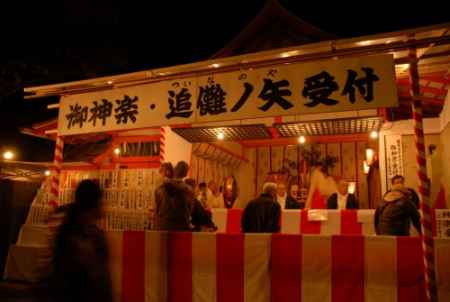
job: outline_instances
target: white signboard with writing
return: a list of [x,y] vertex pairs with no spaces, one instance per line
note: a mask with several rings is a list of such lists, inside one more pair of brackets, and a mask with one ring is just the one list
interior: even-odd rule
[[386,174],[388,187],[390,187],[391,182],[389,181],[396,175],[404,175],[403,162],[402,135],[386,135],[385,138],[386,165]]
[[61,100],[58,127],[59,133],[63,135],[131,129],[157,126],[200,123],[214,121],[224,121],[263,117],[346,111],[398,106],[395,78],[393,55],[377,55],[365,57],[304,63],[278,65],[270,67],[212,74],[198,77],[170,80],[136,86],[82,94],[64,96]]

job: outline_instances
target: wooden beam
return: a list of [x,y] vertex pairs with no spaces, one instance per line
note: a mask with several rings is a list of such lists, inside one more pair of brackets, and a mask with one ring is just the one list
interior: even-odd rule
[[156,162],[160,162],[160,156],[131,156],[129,157],[118,157],[113,161],[121,164],[124,163],[145,163]]
[[136,136],[117,136],[113,138],[113,142],[114,144],[127,143],[148,142],[159,142],[160,136],[158,135],[147,136],[145,135],[140,135]]
[[223,147],[213,143],[208,144],[212,146],[213,146],[217,149],[223,152],[241,160],[242,161],[248,162],[249,160],[245,157],[241,155],[235,153]]
[[[368,141],[370,136],[366,133],[360,133],[358,134],[339,135],[319,136],[306,136],[306,143],[316,143],[320,144],[329,143],[352,142],[361,141]],[[280,137],[282,138],[272,139],[252,140],[242,141],[240,142],[242,146],[246,148],[250,148],[270,146],[279,146],[294,145],[298,145],[298,137]]]
[[[433,98],[424,97],[420,97],[420,100],[424,102],[425,104],[429,104],[442,107],[444,105],[444,101],[446,100],[441,100]],[[406,96],[406,95],[404,96],[399,96],[400,105],[401,104],[410,105],[412,101],[412,97],[410,96]]]

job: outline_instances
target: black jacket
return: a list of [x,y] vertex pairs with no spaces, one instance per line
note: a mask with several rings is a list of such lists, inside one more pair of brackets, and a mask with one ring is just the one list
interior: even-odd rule
[[103,231],[99,229],[94,223],[88,223],[77,217],[71,217],[71,210],[60,228],[54,242],[53,269],[50,279],[50,285],[52,301],[67,302],[83,301],[88,302],[100,301],[113,302],[113,296],[111,279],[108,262],[108,251],[107,242]]
[[410,223],[411,221],[420,234],[421,229],[420,220],[420,215],[416,207],[411,200],[411,199],[407,192],[404,193],[400,191],[392,191],[385,194],[383,201],[376,210],[374,219],[376,234],[381,235],[408,236],[410,232]]
[[193,231],[201,231],[203,227],[204,228],[208,228],[212,230],[217,230],[216,226],[212,220],[211,213],[204,209],[201,203],[201,202],[196,199],[194,199],[191,215],[191,223],[194,227]]
[[268,194],[261,194],[260,197],[249,202],[245,208],[243,213],[241,223],[242,231],[245,233],[268,233],[277,232],[280,230],[279,219],[280,221],[281,208],[279,204]]
[[154,229],[164,231],[190,231],[190,226],[191,212],[193,201],[191,190],[185,183],[180,180],[175,179],[171,179],[166,181],[159,187],[155,190],[155,206]]
[[300,203],[294,198],[292,196],[288,195],[286,199],[285,209],[300,209],[301,207]]
[[[410,188],[406,188],[406,193],[410,194],[409,195],[410,201],[415,205],[417,209],[420,209],[420,200],[418,195],[414,189]],[[388,191],[386,194],[390,192],[392,191]]]
[[[354,194],[348,194],[347,197],[346,209],[359,209],[359,205],[358,202],[355,197]],[[337,209],[338,207],[338,197],[337,193],[333,193],[329,198],[327,202],[327,208],[330,209]]]
[[418,195],[415,191],[415,190],[411,188],[407,188],[407,189],[410,194],[410,196],[411,200],[418,210],[420,207],[420,200]]

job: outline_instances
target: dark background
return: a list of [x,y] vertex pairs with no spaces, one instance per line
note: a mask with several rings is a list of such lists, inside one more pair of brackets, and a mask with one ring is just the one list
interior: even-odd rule
[[[13,2],[0,1],[0,152],[6,148],[13,148],[18,154],[18,160],[48,160],[52,158],[51,143],[44,140],[22,135],[17,131],[19,127],[53,117],[55,113],[47,110],[45,105],[58,99],[23,100],[23,87],[63,82],[187,63],[206,59],[224,46],[242,30],[259,12],[265,1],[145,1],[90,0],[23,1],[18,0]],[[344,38],[411,28],[441,23],[450,21],[449,14],[442,1],[428,1],[418,4],[411,1],[323,1],[279,0],[281,4],[298,17],[324,30]]]

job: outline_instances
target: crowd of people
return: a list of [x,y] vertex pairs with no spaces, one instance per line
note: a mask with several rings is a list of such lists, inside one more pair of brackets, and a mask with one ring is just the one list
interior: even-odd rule
[[[68,207],[64,221],[58,231],[54,242],[53,267],[48,278],[51,290],[52,301],[112,301],[111,279],[109,274],[107,245],[103,231],[96,224],[101,215],[101,190],[97,182],[90,180],[84,180],[78,185],[75,195],[75,201]],[[211,217],[211,208],[223,205],[220,189],[212,182],[207,185],[203,183],[197,185],[195,179],[187,178],[189,167],[186,162],[180,161],[174,168],[168,163],[162,165],[161,170],[162,180],[155,192],[155,205],[154,230],[169,231],[203,231],[212,232],[218,230]],[[303,206],[296,200],[298,185],[290,185],[288,191],[285,185],[268,182],[263,185],[262,195],[247,204],[242,215],[241,226],[243,233],[274,233],[280,231],[281,209],[299,209]],[[392,188],[384,196],[375,213],[375,227],[377,235],[409,236],[411,221],[420,233],[420,215],[418,211],[419,200],[414,190],[405,187],[404,178],[398,175],[392,178]],[[359,205],[354,195],[348,193],[348,183],[344,180],[339,180],[337,187],[337,191],[328,198],[327,205],[328,209],[358,209]]]
[[[385,193],[375,212],[374,223],[376,234],[380,235],[409,236],[411,222],[420,234],[421,231],[420,217],[419,208],[419,199],[416,192],[412,189],[405,186],[405,180],[403,176],[397,175],[392,178],[391,183],[392,189]],[[295,196],[296,185],[291,186],[291,190],[287,194],[284,184],[269,183],[264,184],[262,194],[257,198],[249,202],[244,210],[241,223],[243,232],[278,232],[280,228],[279,222],[281,213],[281,209],[292,209],[301,208],[301,204],[298,203],[294,197]],[[327,209],[345,209],[350,210],[355,209],[359,209],[359,204],[354,194],[348,192],[348,182],[342,179],[337,183],[337,192],[330,195],[327,201]]]
[[[195,179],[187,178],[189,167],[185,161],[179,161],[174,169],[170,163],[165,163],[161,166],[160,173],[162,177],[161,182],[155,192],[154,219],[153,229],[157,230],[174,231],[190,231],[194,230],[201,231],[213,231],[217,229],[212,221],[210,208],[217,204],[216,200],[220,201],[215,191],[208,192],[202,184],[197,187]],[[213,190],[216,188],[211,186]]]

